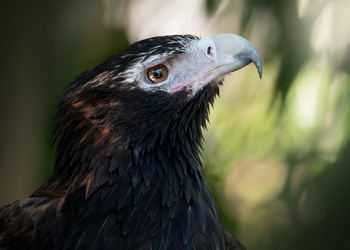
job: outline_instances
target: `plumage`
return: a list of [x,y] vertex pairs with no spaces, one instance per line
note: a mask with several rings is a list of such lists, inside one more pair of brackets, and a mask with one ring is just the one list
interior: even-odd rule
[[251,44],[242,38],[228,33],[201,39],[191,35],[156,37],[138,42],[113,55],[105,61],[77,77],[67,88],[58,107],[54,135],[57,151],[52,177],[30,197],[13,203],[0,209],[0,249],[212,249],[245,249],[238,241],[224,231],[214,200],[201,172],[202,165],[200,151],[203,141],[202,129],[206,127],[210,107],[218,94],[224,75],[254,61],[261,77],[261,65],[259,56]]

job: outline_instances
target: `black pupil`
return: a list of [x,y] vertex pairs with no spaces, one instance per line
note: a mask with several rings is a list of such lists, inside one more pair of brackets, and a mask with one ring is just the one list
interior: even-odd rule
[[153,69],[153,74],[155,78],[161,78],[162,76],[162,69],[155,69],[154,71]]

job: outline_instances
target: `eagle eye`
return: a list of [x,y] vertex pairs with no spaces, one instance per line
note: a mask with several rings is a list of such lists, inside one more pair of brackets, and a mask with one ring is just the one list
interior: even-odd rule
[[154,66],[148,69],[147,73],[148,77],[149,80],[153,83],[158,83],[162,82],[166,80],[168,75],[168,72],[165,66],[161,64]]

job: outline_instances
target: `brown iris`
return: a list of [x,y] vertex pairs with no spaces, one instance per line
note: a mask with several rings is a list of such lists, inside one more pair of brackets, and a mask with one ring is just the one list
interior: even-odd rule
[[166,80],[168,75],[168,72],[165,66],[161,64],[160,64],[158,65],[157,65],[148,69],[147,73],[149,80],[153,83],[158,83],[162,82]]

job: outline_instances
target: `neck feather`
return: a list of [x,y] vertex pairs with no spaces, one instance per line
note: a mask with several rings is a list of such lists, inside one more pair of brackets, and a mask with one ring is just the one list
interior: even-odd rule
[[55,168],[53,175],[47,184],[36,192],[47,192],[62,195],[86,185],[86,197],[105,184],[111,185],[129,176],[134,187],[141,181],[148,185],[154,180],[162,178],[168,181],[169,185],[178,189],[182,186],[178,184],[187,176],[193,176],[197,181],[202,178],[200,172],[201,163],[200,156],[200,151],[203,139],[202,130],[208,120],[209,108],[218,92],[218,85],[208,85],[193,97],[189,98],[187,93],[183,91],[171,96],[165,93],[149,93],[136,89],[120,92],[110,93],[110,90],[96,87],[92,95],[87,95],[78,89],[74,94],[70,93],[60,105],[57,115],[56,136],[55,140],[58,144]]

